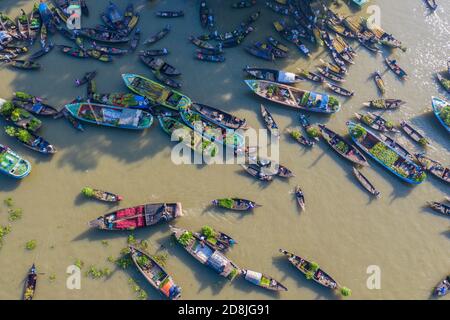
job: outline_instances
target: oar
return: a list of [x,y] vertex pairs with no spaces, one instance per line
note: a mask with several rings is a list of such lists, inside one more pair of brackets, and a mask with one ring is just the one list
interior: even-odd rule
[[89,100],[88,102],[87,102],[91,110],[91,112],[92,112],[97,124],[98,124],[100,123],[97,118],[95,114],[95,112]]

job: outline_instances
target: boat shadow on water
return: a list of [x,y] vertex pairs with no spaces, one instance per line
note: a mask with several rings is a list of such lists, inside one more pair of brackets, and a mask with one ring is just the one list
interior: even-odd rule
[[17,179],[11,178],[5,175],[1,174],[0,177],[0,191],[3,192],[13,191],[14,190],[20,186],[21,181]]
[[287,279],[288,280],[293,279],[297,284],[298,288],[308,288],[311,292],[315,292],[317,294],[315,298],[312,298],[317,300],[322,299],[334,300],[339,299],[339,296],[329,289],[321,286],[316,283],[312,280],[307,280],[305,276],[293,267],[290,263],[285,257],[281,256],[274,256],[273,259],[273,265],[281,271],[284,276],[278,279],[281,283],[284,283],[290,289],[288,284],[285,283]]

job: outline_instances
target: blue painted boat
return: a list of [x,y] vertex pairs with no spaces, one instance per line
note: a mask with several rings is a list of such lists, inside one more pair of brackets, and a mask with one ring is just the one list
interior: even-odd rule
[[153,117],[151,114],[140,109],[132,109],[94,103],[80,102],[82,103],[77,103],[66,105],[65,108],[70,114],[70,115],[79,120],[99,125],[127,129],[142,130],[151,127],[153,121]]
[[450,111],[450,104],[444,100],[441,99],[436,97],[432,97],[432,105],[433,111],[440,123],[444,126],[448,133],[450,133],[450,126],[446,124],[446,123],[442,117],[442,110],[447,107]]
[[361,7],[365,4],[369,2],[369,0],[352,0],[353,3],[358,6]]
[[31,171],[31,164],[13,151],[8,147],[0,144],[0,172],[1,172],[9,176],[17,179],[21,179],[29,175]]
[[426,174],[423,168],[411,160],[405,157],[397,150],[392,147],[375,134],[361,125],[350,121],[346,123],[351,137],[355,144],[368,154],[373,159],[402,180],[411,184],[421,184],[426,178]]

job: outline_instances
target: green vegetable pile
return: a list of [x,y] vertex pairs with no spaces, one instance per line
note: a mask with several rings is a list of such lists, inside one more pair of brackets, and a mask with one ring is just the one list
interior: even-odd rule
[[[394,163],[398,160],[399,156],[392,150],[387,147],[387,146],[380,142],[378,142],[373,148],[369,150],[372,155],[373,155],[383,163],[390,168],[394,168]],[[401,172],[398,173],[400,173],[404,176]]]

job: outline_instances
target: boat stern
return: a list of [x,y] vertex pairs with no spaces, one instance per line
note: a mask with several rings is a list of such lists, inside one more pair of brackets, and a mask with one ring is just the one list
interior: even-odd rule
[[182,205],[181,203],[176,203],[176,206],[174,214],[174,218],[181,217],[183,216]]

